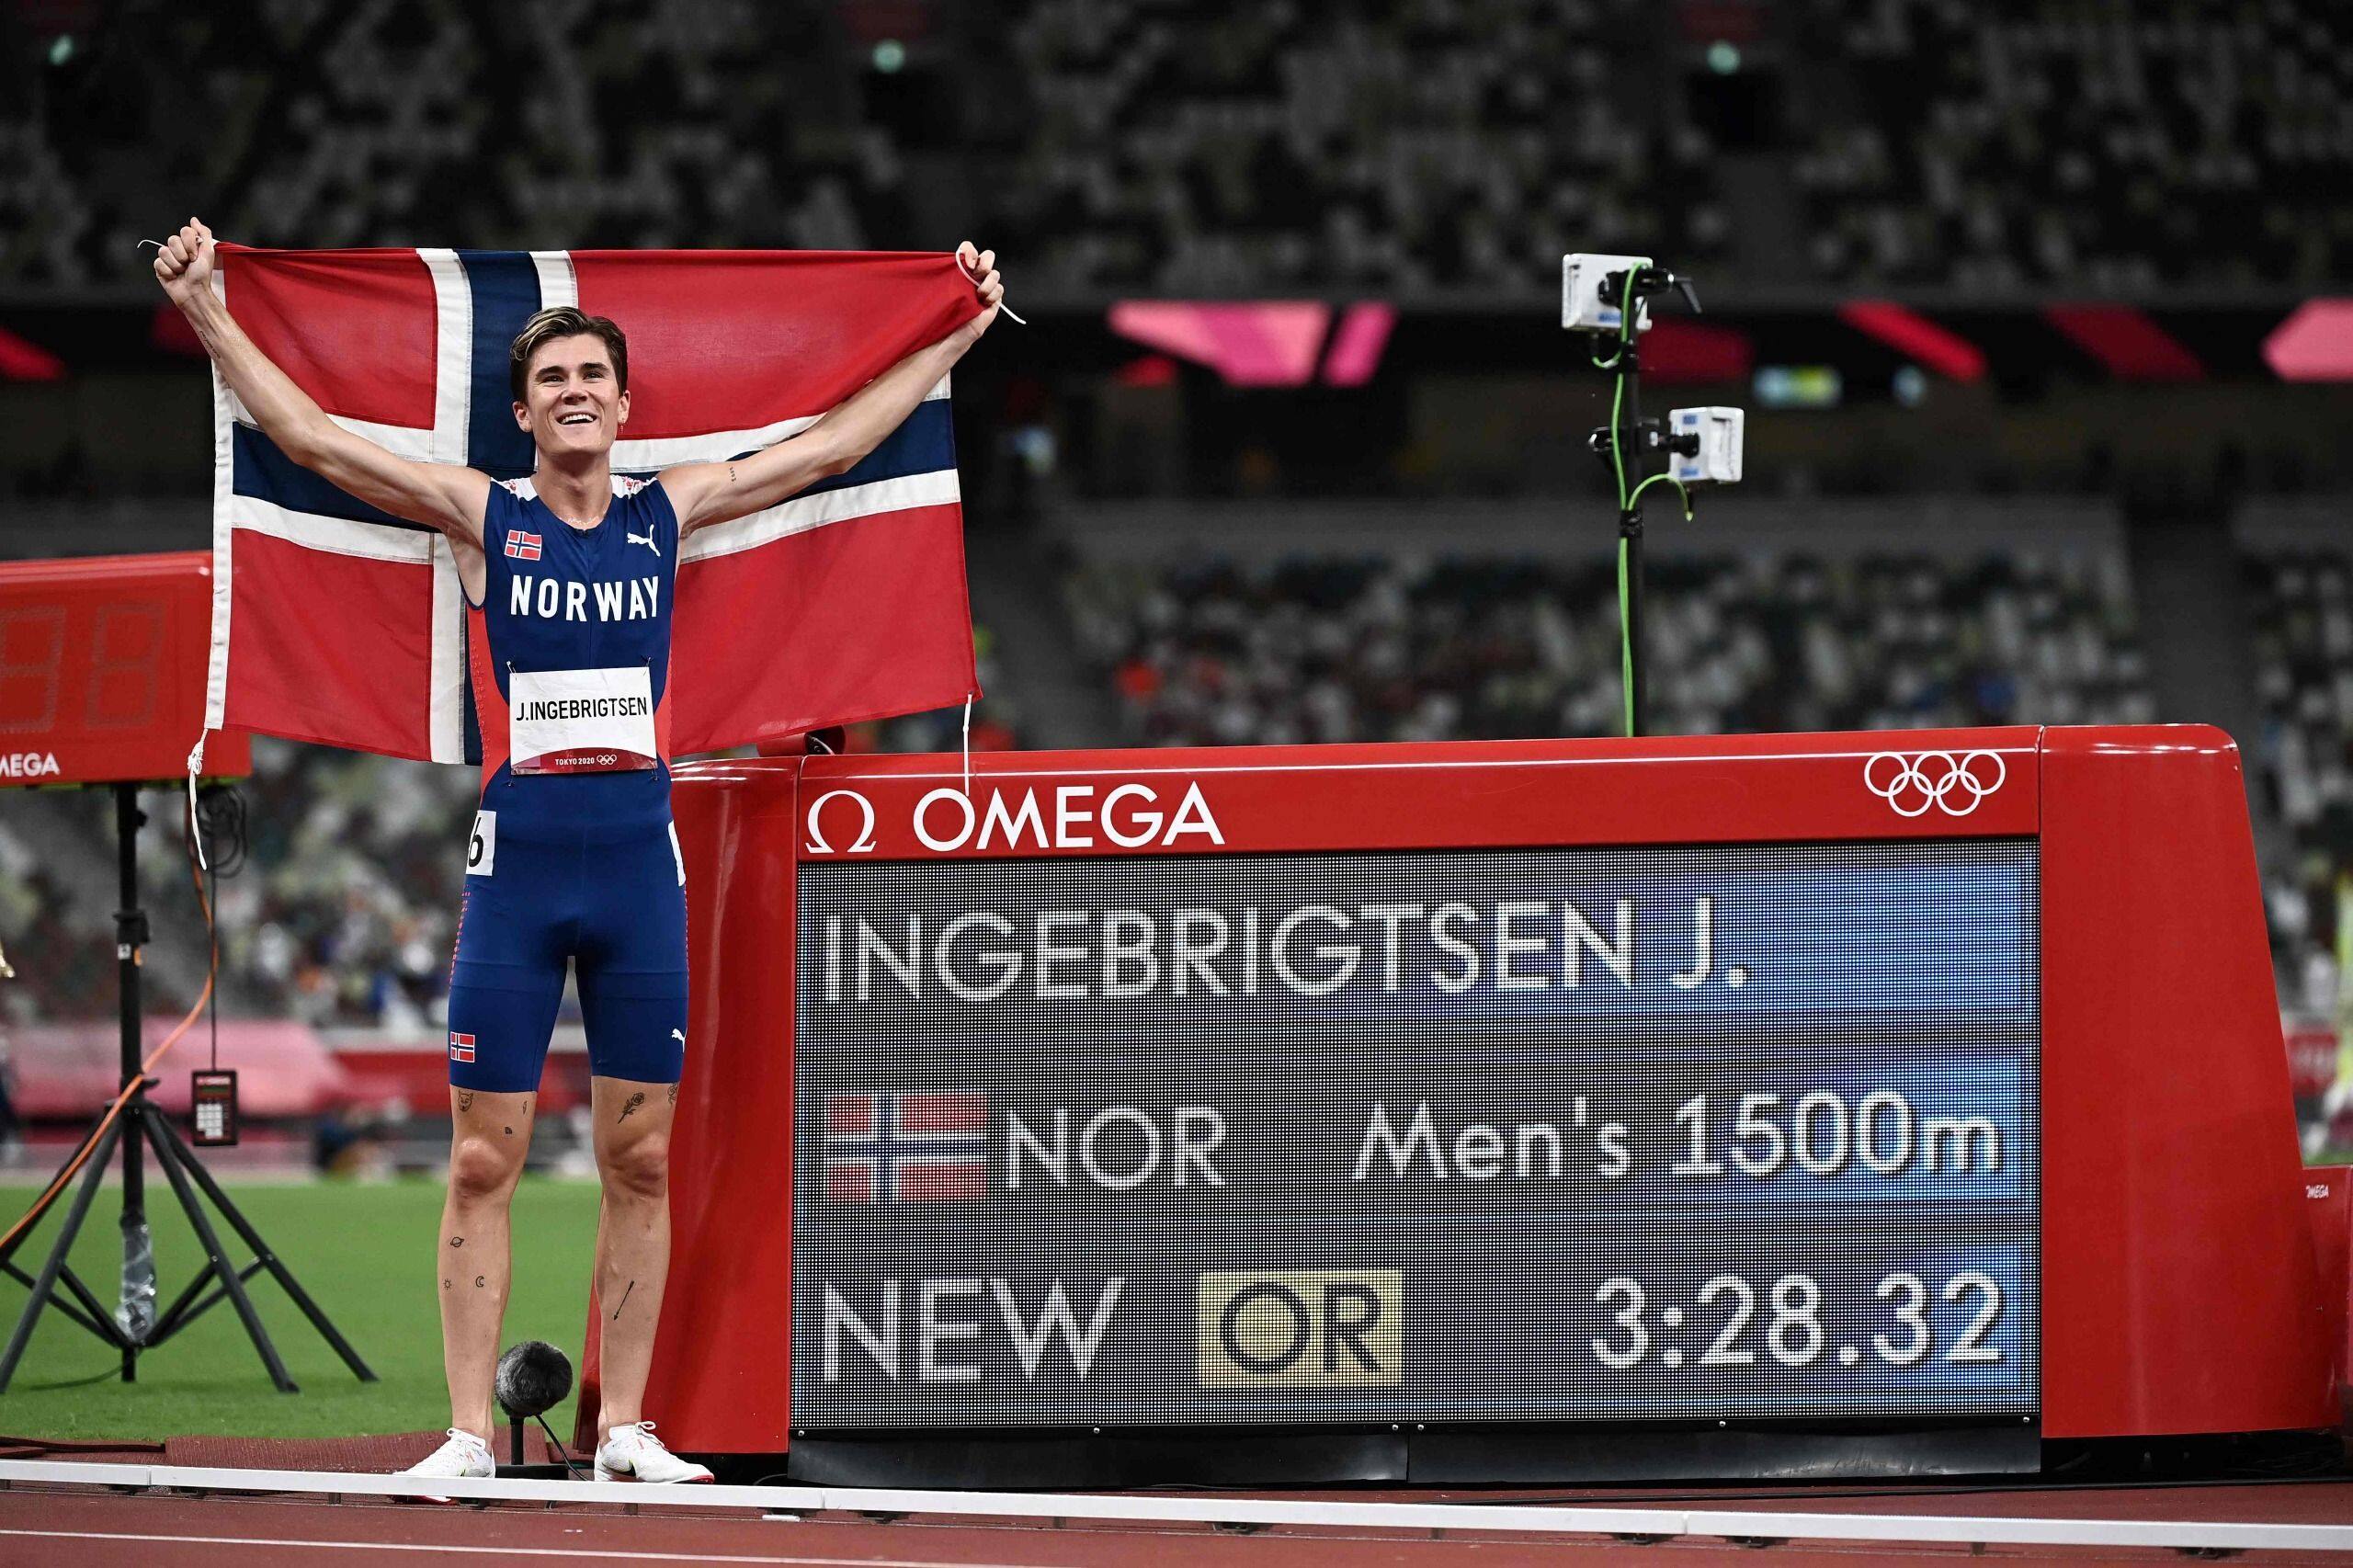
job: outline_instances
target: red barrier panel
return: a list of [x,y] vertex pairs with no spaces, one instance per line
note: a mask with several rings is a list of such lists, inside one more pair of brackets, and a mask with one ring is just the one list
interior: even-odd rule
[[[675,1447],[698,1452],[774,1452],[785,1448],[790,1384],[783,1324],[790,1298],[792,1157],[791,1031],[797,762],[695,763],[680,767],[673,805],[688,872],[689,959],[693,983],[687,1064],[672,1134],[673,1261],[651,1373],[649,1411]],[[581,1444],[593,1441],[598,1383],[598,1314],[592,1290],[577,1422]]]
[[776,1452],[790,1443],[796,866],[1322,851],[1705,845],[1818,846],[1995,839],[2035,842],[2040,881],[2041,1267],[2040,1433],[2052,1438],[2325,1427],[2336,1421],[2321,1277],[2299,1195],[2295,1135],[2238,758],[2227,737],[2207,728],[2018,729],[1931,733],[973,756],[968,795],[957,756],[826,757],[683,766],[675,794],[688,876],[695,993],[673,1171],[674,1258],[648,1409],[682,1450]]
[[2216,729],[2047,730],[2042,753],[2045,1177],[2047,1434],[2081,1437],[2251,1430],[2327,1425],[2334,1421],[2307,1221],[2286,1202],[2301,1163],[2242,772],[2234,744]]

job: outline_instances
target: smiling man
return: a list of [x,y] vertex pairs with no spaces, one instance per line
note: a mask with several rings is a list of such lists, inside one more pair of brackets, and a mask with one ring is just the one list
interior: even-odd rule
[[485,765],[449,993],[450,1173],[436,1267],[452,1421],[445,1444],[407,1473],[431,1478],[492,1475],[492,1381],[509,1278],[509,1207],[531,1134],[537,1089],[569,962],[576,977],[592,1068],[595,1153],[604,1190],[595,1273],[602,1314],[598,1478],[708,1482],[710,1471],[669,1454],[642,1414],[668,1260],[667,1148],[684,1053],[688,991],[683,865],[670,817],[665,703],[678,544],[699,528],[760,511],[855,465],[904,420],[995,320],[1003,290],[991,252],[958,249],[983,308],[972,321],[900,361],[799,435],[732,462],[687,464],[642,481],[613,475],[609,453],[630,414],[628,343],[616,323],[567,307],[542,311],[524,324],[509,353],[514,419],[537,448],[530,479],[495,482],[475,469],[404,460],[338,425],[251,342],[213,291],[214,241],[194,218],[158,253],[154,271],[254,422],[290,459],[384,512],[440,531],[450,543],[465,594]]

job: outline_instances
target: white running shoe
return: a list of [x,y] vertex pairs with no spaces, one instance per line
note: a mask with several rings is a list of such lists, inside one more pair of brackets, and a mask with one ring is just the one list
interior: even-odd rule
[[714,1475],[708,1468],[673,1455],[654,1434],[652,1420],[612,1427],[595,1457],[594,1478],[600,1482],[631,1479],[648,1483],[711,1483]]
[[[480,1438],[468,1431],[453,1428],[447,1431],[445,1442],[427,1458],[400,1473],[425,1478],[490,1478],[495,1475],[495,1461],[488,1446]],[[419,1500],[439,1504],[451,1503],[451,1497],[420,1493]]]

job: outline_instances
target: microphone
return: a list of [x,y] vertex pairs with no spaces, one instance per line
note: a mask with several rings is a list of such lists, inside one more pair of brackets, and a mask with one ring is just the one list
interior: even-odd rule
[[563,1353],[551,1345],[539,1340],[526,1340],[507,1349],[497,1363],[494,1385],[494,1398],[510,1419],[518,1423],[539,1415],[563,1401],[573,1389],[573,1368]]

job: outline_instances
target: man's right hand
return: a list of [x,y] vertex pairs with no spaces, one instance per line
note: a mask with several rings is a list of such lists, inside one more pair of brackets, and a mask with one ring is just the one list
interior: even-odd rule
[[198,292],[209,290],[214,265],[215,243],[210,228],[193,216],[159,251],[154,262],[155,274],[172,301],[184,307]]

